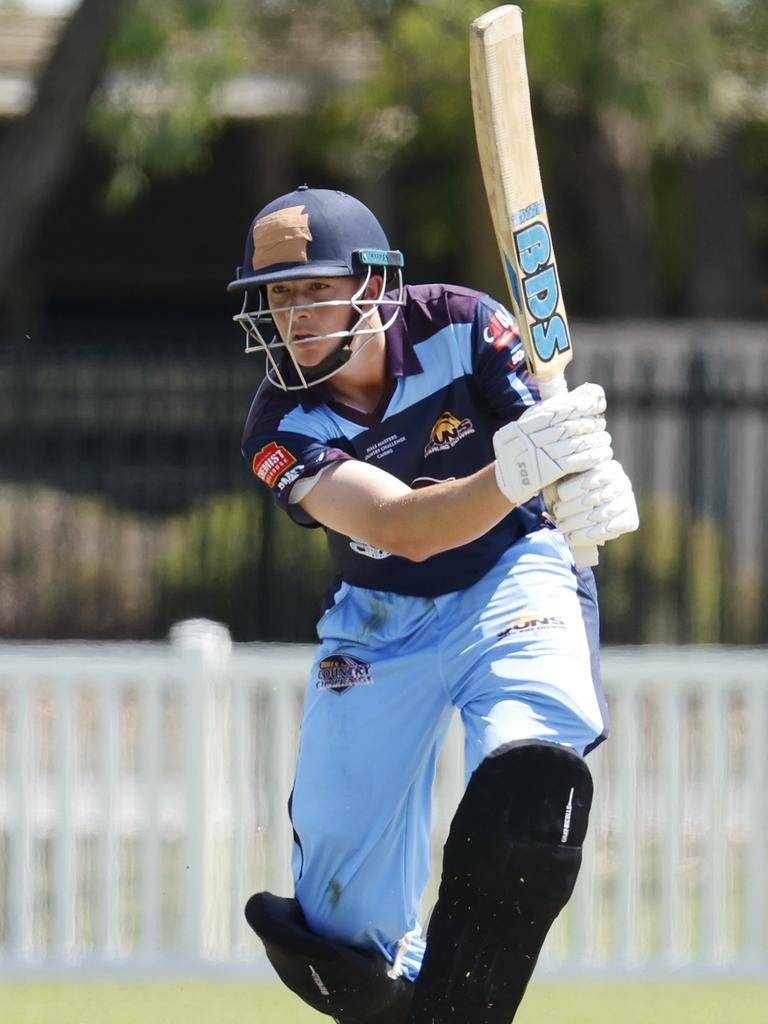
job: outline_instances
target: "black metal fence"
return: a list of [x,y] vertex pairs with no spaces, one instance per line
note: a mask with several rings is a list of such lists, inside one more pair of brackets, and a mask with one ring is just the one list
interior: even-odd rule
[[[8,637],[158,637],[178,618],[201,614],[227,623],[237,639],[311,640],[319,603],[330,573],[321,531],[302,531],[277,512],[249,475],[239,453],[240,430],[262,371],[257,358],[242,356],[236,330],[220,318],[69,319],[42,332],[44,339],[0,346],[0,635]],[[609,423],[617,452],[634,480],[643,519],[640,532],[606,547],[599,570],[605,638],[607,642],[768,642],[768,470],[765,457],[768,426],[768,327],[764,324],[661,324],[573,325],[577,356],[570,379],[601,381],[609,395]]]

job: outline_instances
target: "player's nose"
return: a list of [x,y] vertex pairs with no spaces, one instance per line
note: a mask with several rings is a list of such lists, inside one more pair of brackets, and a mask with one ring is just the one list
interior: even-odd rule
[[294,307],[294,318],[307,319],[311,314],[311,310],[307,308],[302,308],[309,305],[313,301],[311,293],[302,289],[297,289],[292,298],[292,303]]

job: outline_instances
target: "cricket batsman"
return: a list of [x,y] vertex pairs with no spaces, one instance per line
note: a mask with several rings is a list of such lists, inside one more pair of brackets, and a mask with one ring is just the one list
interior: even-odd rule
[[[295,783],[289,804],[293,833],[293,898],[257,893],[247,902],[246,915],[280,978],[308,1004],[342,1024],[507,1024],[513,1019],[550,926],[571,895],[579,868],[593,787],[585,756],[608,735],[607,713],[599,678],[597,598],[592,570],[577,570],[572,552],[582,545],[603,544],[639,525],[631,484],[612,454],[603,389],[591,383],[543,402],[526,367],[514,317],[496,301],[472,289],[442,284],[405,286],[402,253],[392,247],[373,213],[349,194],[304,186],[267,204],[249,226],[243,263],[228,290],[240,294],[247,350],[265,355],[266,373],[248,415],[241,448],[254,474],[298,527],[324,529],[336,569],[317,628],[319,643],[308,682]],[[467,784],[445,844],[438,900],[426,928],[417,913],[430,866],[431,790],[438,756],[455,709],[465,732]],[[555,488],[550,515],[542,499],[543,488]]]

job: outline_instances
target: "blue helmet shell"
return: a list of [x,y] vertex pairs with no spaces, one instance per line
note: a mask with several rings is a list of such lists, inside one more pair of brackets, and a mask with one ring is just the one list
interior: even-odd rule
[[[373,267],[403,267],[403,253],[391,249],[388,239],[379,221],[363,203],[344,192],[326,189],[315,189],[303,184],[297,189],[272,201],[257,214],[249,228],[242,267],[237,268],[237,277],[229,283],[227,291],[242,292],[274,282],[296,279],[358,275]],[[265,263],[265,257],[254,259],[254,227],[272,213],[300,207],[307,220],[309,238],[306,243],[306,258],[289,262]]]

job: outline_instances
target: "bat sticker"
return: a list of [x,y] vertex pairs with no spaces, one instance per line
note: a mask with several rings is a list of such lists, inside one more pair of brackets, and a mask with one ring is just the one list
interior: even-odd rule
[[513,311],[519,319],[524,312],[520,287],[517,273],[513,262],[505,250],[504,255],[504,264],[510,289],[513,305]]
[[514,233],[515,246],[523,278],[522,283],[534,347],[538,358],[543,362],[548,362],[556,355],[567,351],[572,347],[565,320],[557,311],[560,301],[559,283],[552,256],[552,244],[546,225],[541,222],[535,222]]
[[523,209],[515,212],[512,216],[512,225],[518,226],[529,221],[535,216],[543,214],[545,210],[544,199],[538,199]]

